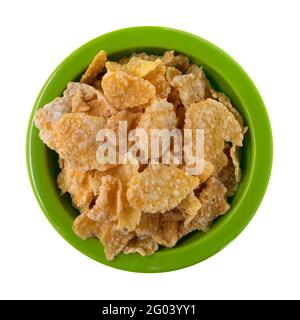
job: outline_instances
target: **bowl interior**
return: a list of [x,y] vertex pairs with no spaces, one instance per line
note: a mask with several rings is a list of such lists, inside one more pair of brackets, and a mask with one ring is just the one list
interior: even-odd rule
[[[269,127],[269,123],[263,104],[256,90],[251,81],[244,72],[232,59],[219,49],[202,39],[178,30],[154,27],[140,27],[120,30],[97,38],[86,44],[74,52],[61,63],[46,82],[37,99],[29,123],[27,141],[27,157],[29,174],[35,194],[42,209],[51,223],[66,240],[83,253],[96,260],[110,266],[128,271],[149,272],[157,272],[175,270],[196,263],[210,256],[220,250],[242,230],[251,218],[262,197],[269,177],[264,178],[258,192],[259,196],[255,201],[253,196],[249,195],[249,188],[254,175],[257,140],[255,135],[258,131],[253,120],[257,107],[262,115],[260,119]],[[110,59],[116,60],[133,52],[145,52],[153,54],[161,54],[165,51],[171,49],[188,56],[195,63],[202,66],[213,87],[229,96],[233,104],[242,115],[245,123],[249,128],[246,134],[242,151],[242,178],[236,195],[229,200],[231,207],[229,212],[215,221],[207,233],[195,232],[180,240],[174,248],[160,250],[152,256],[142,257],[137,254],[126,255],[120,254],[114,261],[108,262],[105,258],[101,243],[97,239],[81,240],[72,232],[72,223],[78,212],[71,204],[69,195],[60,196],[56,181],[59,171],[57,154],[46,147],[40,140],[38,136],[38,131],[33,124],[33,115],[36,110],[56,97],[61,95],[68,82],[78,80],[93,57],[101,49],[106,50]],[[271,132],[266,147],[270,163],[267,176],[271,168]],[[247,206],[246,196],[248,192],[248,197],[248,212],[243,212]],[[249,204],[253,200],[252,208]],[[242,81],[242,87],[238,85]]]

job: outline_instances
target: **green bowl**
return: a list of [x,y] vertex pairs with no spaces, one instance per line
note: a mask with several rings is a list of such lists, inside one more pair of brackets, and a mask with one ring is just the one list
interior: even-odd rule
[[[253,216],[263,198],[271,172],[272,160],[272,136],[270,122],[263,101],[252,81],[239,65],[227,54],[209,42],[192,34],[177,30],[161,27],[136,27],[118,30],[101,36],[85,44],[67,57],[52,73],[41,90],[34,105],[29,121],[26,150],[28,171],[33,191],[42,210],[50,222],[62,237],[78,250],[93,259],[111,267],[129,271],[142,272],[164,272],[187,267],[204,260],[221,250],[241,232]],[[97,239],[81,240],[72,232],[72,223],[78,212],[72,207],[69,195],[61,196],[55,181],[59,171],[56,153],[48,149],[39,139],[38,132],[33,122],[35,112],[56,97],[61,95],[68,82],[77,80],[100,49],[105,50],[112,59],[124,56],[136,51],[145,51],[149,53],[159,54],[171,49],[186,55],[194,62],[200,64],[204,69],[213,86],[217,89],[227,94],[243,117],[249,129],[245,137],[241,164],[243,177],[236,194],[230,201],[231,207],[230,211],[216,221],[207,233],[195,232],[182,239],[174,248],[160,250],[150,257],[142,257],[137,254],[120,254],[115,260],[110,262],[106,260],[102,245]]]

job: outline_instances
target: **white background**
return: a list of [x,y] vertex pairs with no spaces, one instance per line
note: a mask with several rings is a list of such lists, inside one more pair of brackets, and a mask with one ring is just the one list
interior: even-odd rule
[[[299,103],[300,69],[299,30],[300,30],[298,1],[188,1],[161,1],[125,1],[74,1],[0,1],[0,25],[1,41],[0,58],[1,117],[0,128],[1,132],[0,215],[0,298],[31,298],[134,299],[237,299],[300,298],[300,252],[299,165],[299,125],[300,107]],[[262,94],[272,122],[275,148],[272,177],[265,197],[255,217],[241,235],[220,253],[197,265],[178,271],[160,274],[138,274],[115,270],[97,263],[78,252],[59,236],[43,215],[32,193],[27,175],[25,159],[25,138],[28,119],[35,99],[42,85],[57,64],[75,49],[87,41],[106,32],[125,27],[138,25],[162,25],[181,29],[200,35],[222,48],[241,64],[253,80]]]

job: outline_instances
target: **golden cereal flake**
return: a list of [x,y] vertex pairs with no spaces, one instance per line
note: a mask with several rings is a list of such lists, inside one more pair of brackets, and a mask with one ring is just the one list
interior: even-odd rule
[[177,208],[186,216],[185,225],[186,225],[191,221],[192,221],[197,214],[201,207],[202,206],[200,201],[199,200],[195,195],[193,191],[192,192],[188,194],[186,198],[182,200],[182,201],[178,206]]
[[116,111],[113,107],[109,105],[104,96],[103,93],[91,86],[83,83],[70,82],[64,94],[71,99],[72,112],[84,112],[89,115],[102,117],[104,118],[108,118],[116,112]]
[[[152,157],[151,156],[152,130],[155,129],[164,129],[169,130],[176,129],[177,121],[176,114],[174,110],[174,106],[165,99],[161,99],[156,98],[152,102],[145,110],[140,119],[138,126],[138,128],[144,129],[147,133],[148,143],[148,158]],[[159,150],[158,156],[160,156],[169,150],[167,145],[163,150]],[[153,157],[157,155],[153,155]]]
[[187,228],[195,229],[205,231],[207,231],[212,222],[219,216],[227,212],[230,207],[227,201],[226,197],[227,191],[223,184],[215,177],[211,177],[207,182],[207,184],[200,194],[199,199],[202,205],[202,206],[195,218],[191,221]]
[[[199,184],[201,184],[205,182],[208,178],[214,174],[214,172],[219,170],[220,165],[219,165],[217,170],[216,171],[215,167],[210,161],[204,160],[204,166],[203,171],[199,174],[195,176],[197,176],[199,180]],[[192,167],[188,164],[187,163],[184,167],[184,170],[189,171],[189,169]],[[222,162],[221,160],[222,167],[226,165],[226,161],[228,160],[224,161],[221,156]]]
[[136,112],[132,112],[131,113],[132,109],[128,110],[123,110],[118,112],[109,118],[107,122],[106,128],[111,129],[114,131],[117,136],[118,136],[119,132],[119,123],[122,121],[126,121],[127,125],[127,129],[128,131],[127,133],[131,130],[135,129],[137,127],[141,117],[142,113],[143,112],[138,111]]
[[[99,190],[95,206],[90,211],[88,215],[91,219],[98,220],[104,215],[108,216],[112,220],[117,220],[117,227],[120,229],[126,229],[130,231],[134,230],[140,219],[141,210],[132,208],[128,202],[126,195],[127,187],[128,182],[134,174],[138,173],[138,165],[124,164],[109,169],[104,172],[96,172],[92,180],[92,186]],[[96,182],[100,180],[101,181],[100,185]]]
[[116,72],[109,72],[105,74],[102,81],[102,85],[105,97],[111,105],[120,110],[128,108],[132,108],[149,102],[155,95],[155,87],[149,82],[139,77],[132,76],[122,71],[118,71]]
[[[188,72],[189,66],[190,68],[190,63],[188,57],[185,56],[181,54],[178,54],[174,56],[174,53],[172,59],[170,59],[169,60],[167,64],[168,66],[177,68],[178,69],[182,72],[184,73]],[[171,56],[169,57],[171,58]]]
[[235,170],[233,163],[230,159],[225,167],[221,168],[223,169],[218,173],[217,177],[220,181],[226,187],[228,196],[232,196],[234,195],[236,191],[238,186],[238,182],[236,181],[234,172]]
[[202,69],[195,65],[191,65],[188,70],[188,74],[179,75],[172,78],[170,75],[171,81],[171,85],[176,88],[179,92],[180,97],[183,104],[187,109],[192,103],[196,103],[205,99],[207,94],[207,89],[209,86],[209,82],[208,82]]
[[144,77],[152,71],[159,65],[161,64],[161,60],[157,59],[153,61],[149,60],[145,60],[139,57],[135,56],[131,57],[127,63],[123,64],[108,61],[106,64],[106,68],[108,72],[119,71],[123,71],[131,75],[139,77]]
[[196,103],[205,99],[206,89],[207,85],[207,81],[203,71],[198,66],[192,65],[194,66],[189,68],[189,73],[180,75],[174,77],[171,84],[179,91],[180,97],[183,104],[186,108],[189,108],[191,104]]
[[124,231],[118,230],[115,223],[106,220],[100,221],[96,221],[92,220],[85,214],[80,214],[75,220],[73,224],[73,229],[76,235],[82,239],[85,240],[91,237],[96,236],[101,242],[104,248],[105,257],[109,260],[113,260],[126,246],[129,242],[135,235],[132,231],[131,233]]
[[[131,108],[130,110],[123,110],[118,112],[112,116],[107,120],[105,129],[111,130],[114,132],[116,139],[116,157],[117,163],[119,159],[127,158],[126,157],[128,149],[127,151],[126,147],[124,150],[120,148],[121,144],[120,143],[120,136],[126,143],[128,139],[128,133],[132,130],[136,128],[140,120],[142,112],[138,111],[134,112],[133,113]],[[104,163],[106,159],[106,155],[99,152],[97,155],[97,159],[100,163]],[[121,130],[126,131],[126,132],[120,132],[120,125],[121,122],[127,126],[127,131],[125,126]],[[114,164],[107,164],[107,166],[113,167],[117,166]],[[101,159],[104,157],[105,159]]]
[[73,223],[73,230],[77,236],[83,240],[85,240],[94,236],[98,236],[102,232],[103,226],[104,226],[103,221],[96,222],[96,221],[90,219],[86,214],[83,213],[76,217],[76,218]]
[[121,203],[122,201],[121,196],[122,188],[121,183],[119,179],[110,175],[106,175],[102,177],[98,196],[94,206],[87,214],[89,218],[96,221],[100,221],[104,217],[106,217],[112,221],[117,220],[118,211],[120,210]]
[[86,172],[82,172],[74,169],[68,165],[64,161],[64,165],[62,167],[57,179],[57,183],[63,194],[67,192],[70,193],[72,199],[72,203],[75,207],[79,209],[80,212],[87,212],[94,198],[94,194],[91,186],[92,172],[88,171]]
[[177,121],[176,114],[174,110],[174,106],[165,99],[153,99],[152,104],[145,109],[145,113],[143,113],[139,122],[138,127],[146,130],[153,129],[166,129],[171,130],[176,128]]
[[100,235],[100,239],[104,247],[104,250],[106,258],[110,261],[114,259],[120,252],[122,252],[131,239],[133,239],[135,235],[133,232],[129,232],[121,230],[119,230],[115,224],[106,224],[104,228],[102,233]]
[[105,127],[105,122],[103,118],[91,116],[81,113],[71,113],[63,116],[58,122],[55,127],[56,150],[61,157],[67,161],[75,169],[82,171],[86,171],[94,169],[102,170],[107,168],[107,165],[101,165],[96,160],[96,151],[98,146],[96,140],[96,135],[99,130]]
[[186,112],[185,124],[185,128],[194,130],[199,129],[204,129],[204,157],[208,164],[210,163],[214,165],[216,175],[227,163],[227,158],[223,151],[224,147],[224,141],[231,142],[239,146],[242,146],[243,136],[242,130],[238,122],[230,111],[222,104],[212,99],[208,99],[191,105]]
[[226,187],[228,196],[233,196],[235,193],[237,189],[241,176],[241,172],[239,164],[239,157],[237,148],[234,144],[232,147],[229,143],[226,143],[224,150],[224,152],[228,158],[228,162],[226,166],[220,171],[217,177],[224,185]]
[[56,124],[61,118],[64,115],[71,112],[71,103],[69,97],[58,97],[51,102],[47,104],[36,112],[34,121],[37,128],[40,130],[39,135],[42,141],[47,144],[49,148],[54,149],[56,148],[56,144],[54,130]]
[[128,187],[128,183],[133,176],[138,173],[139,165],[124,164],[117,167],[108,170],[109,173],[119,179],[121,184],[120,201],[120,205],[117,214],[118,218],[118,223],[117,227],[120,229],[125,229],[129,231],[133,231],[136,227],[140,221],[141,211],[140,209],[132,208],[129,203],[126,196],[127,189]]
[[230,157],[231,157],[234,168],[234,172],[235,178],[237,182],[240,182],[241,178],[240,160],[239,149],[240,148],[235,145],[233,145],[230,149]]
[[167,221],[162,224],[162,226],[163,240],[161,244],[165,246],[170,248],[176,245],[178,238],[178,232],[179,222],[175,221]]
[[155,87],[156,91],[156,96],[163,99],[168,97],[169,94],[171,90],[171,88],[165,76],[166,68],[163,64],[158,64],[158,66],[152,71],[147,74],[144,78],[148,81]]
[[172,209],[178,205],[191,191],[197,187],[199,182],[198,178],[186,175],[182,170],[176,167],[159,164],[160,165],[150,165],[142,172],[132,177],[128,184],[127,199],[133,208],[141,209],[142,211],[151,213],[162,212]]
[[101,73],[105,65],[107,59],[107,55],[105,51],[101,50],[94,58],[93,60],[83,75],[80,81],[80,82],[90,84],[94,81],[99,73]]
[[162,235],[160,221],[160,215],[159,213],[153,214],[142,212],[141,214],[139,223],[135,231],[138,236],[148,236],[152,238],[155,242],[160,243],[162,242]]
[[[140,58],[144,60],[150,61],[154,61],[158,59],[160,60],[162,64],[167,65],[171,63],[173,61],[174,57],[174,51],[168,51],[164,52],[163,56],[161,56],[150,54],[150,55],[144,52],[140,53],[136,53],[132,54],[132,57],[136,57]],[[125,64],[127,62],[125,58]],[[122,59],[121,59],[123,63],[124,60]],[[121,61],[120,62],[121,64]]]
[[228,108],[228,109],[234,116],[239,123],[242,128],[243,128],[243,119],[239,113],[233,106],[231,103],[230,99],[223,93],[213,90],[212,93],[212,97],[220,102]]
[[170,66],[172,67],[167,67],[166,72],[166,78],[168,82],[171,86],[174,86],[173,81],[176,76],[178,76],[182,75],[182,72],[178,69],[174,67]]
[[158,245],[151,237],[147,236],[141,236],[139,237],[137,236],[128,242],[127,246],[123,249],[125,254],[137,253],[141,255],[142,256],[146,256],[154,254],[158,249],[159,247]]
[[171,247],[175,245],[178,239],[178,230],[179,222],[172,220],[167,220],[163,219],[164,214],[155,213],[157,214],[145,213],[143,212],[140,219],[140,222],[135,231],[138,236],[148,236],[152,238],[155,242],[159,244],[167,247]]
[[164,52],[163,56],[159,57],[159,58],[163,64],[167,66],[168,65],[174,60],[174,52],[173,50],[169,50],[169,51]]

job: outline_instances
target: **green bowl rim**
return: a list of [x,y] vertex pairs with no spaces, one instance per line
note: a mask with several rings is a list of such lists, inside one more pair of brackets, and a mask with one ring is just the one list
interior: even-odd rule
[[[239,235],[253,217],[263,198],[271,175],[273,155],[273,143],[271,126],[267,112],[261,96],[250,78],[237,62],[222,50],[206,40],[185,31],[163,27],[153,26],[144,26],[142,27],[133,27],[116,30],[98,37],[84,44],[64,59],[52,73],[43,86],[36,100],[29,119],[26,140],[26,157],[28,174],[33,191],[40,207],[49,221],[62,237],[78,250],[93,259],[111,267],[123,270],[137,272],[165,272],[179,269],[193,265],[206,259],[218,252]],[[34,177],[34,169],[32,163],[34,156],[31,151],[33,123],[33,118],[43,96],[47,92],[47,88],[56,74],[75,55],[94,45],[105,38],[116,37],[123,38],[130,35],[133,39],[136,34],[146,37],[165,37],[174,36],[190,42],[194,44],[201,43],[202,46],[206,46],[207,50],[216,55],[214,59],[219,58],[229,66],[231,73],[230,78],[236,76],[237,80],[242,82],[238,84],[247,89],[249,93],[247,99],[253,99],[255,108],[255,115],[249,113],[249,109],[245,108],[244,112],[248,112],[248,118],[251,122],[252,131],[250,133],[253,144],[253,151],[249,179],[239,203],[234,212],[240,211],[244,214],[234,214],[222,224],[207,233],[201,245],[196,241],[178,250],[171,249],[158,251],[154,256],[138,258],[136,253],[134,259],[130,259],[131,255],[118,262],[118,258],[113,261],[106,261],[103,255],[98,255],[88,250],[82,242],[70,236],[69,231],[63,230],[53,219],[50,212],[47,208],[48,204],[43,201]],[[229,84],[233,85],[232,81],[226,77]],[[244,103],[242,94],[239,99]],[[158,258],[153,259],[157,254]],[[146,45],[141,47],[151,47]]]

